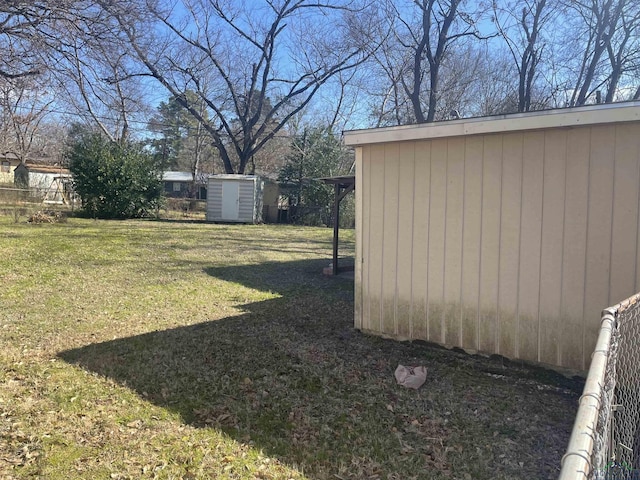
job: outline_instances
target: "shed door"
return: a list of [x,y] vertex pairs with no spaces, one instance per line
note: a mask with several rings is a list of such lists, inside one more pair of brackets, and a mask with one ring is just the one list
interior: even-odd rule
[[231,181],[227,181],[222,184],[222,220],[238,220],[239,216],[239,182]]

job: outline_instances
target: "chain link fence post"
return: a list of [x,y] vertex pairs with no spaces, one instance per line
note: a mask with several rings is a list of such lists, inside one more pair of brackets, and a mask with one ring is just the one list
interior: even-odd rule
[[603,311],[600,331],[584,390],[579,403],[579,408],[567,451],[563,458],[559,480],[587,479],[592,480],[640,480],[640,294],[636,294],[617,305]]

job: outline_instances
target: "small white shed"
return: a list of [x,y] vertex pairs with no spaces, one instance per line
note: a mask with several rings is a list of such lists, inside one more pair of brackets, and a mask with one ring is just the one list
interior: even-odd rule
[[207,211],[206,216],[207,221],[218,222],[257,223],[262,222],[263,181],[259,176],[251,175],[224,174],[211,176],[208,181]]
[[600,311],[640,290],[640,101],[418,125],[345,132],[346,144],[356,147],[356,230],[355,327],[375,334],[402,339],[421,339],[449,346],[580,370],[588,366],[600,328]]

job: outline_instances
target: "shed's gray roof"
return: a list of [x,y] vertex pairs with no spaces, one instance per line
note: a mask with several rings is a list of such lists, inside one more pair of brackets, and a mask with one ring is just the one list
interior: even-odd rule
[[216,179],[239,180],[255,180],[260,178],[260,177],[256,175],[240,174],[217,174],[210,177],[211,178]]

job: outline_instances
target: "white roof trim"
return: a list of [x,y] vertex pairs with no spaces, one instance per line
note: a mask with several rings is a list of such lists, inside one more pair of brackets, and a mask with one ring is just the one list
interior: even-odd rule
[[256,180],[260,177],[258,175],[236,174],[217,174],[209,176],[209,180],[216,180],[220,179],[231,180]]
[[469,135],[487,134],[540,129],[591,125],[624,122],[640,121],[640,101],[613,104],[604,104],[506,115],[465,119],[413,125],[346,131],[344,133],[345,144],[352,146],[390,142],[429,139]]

